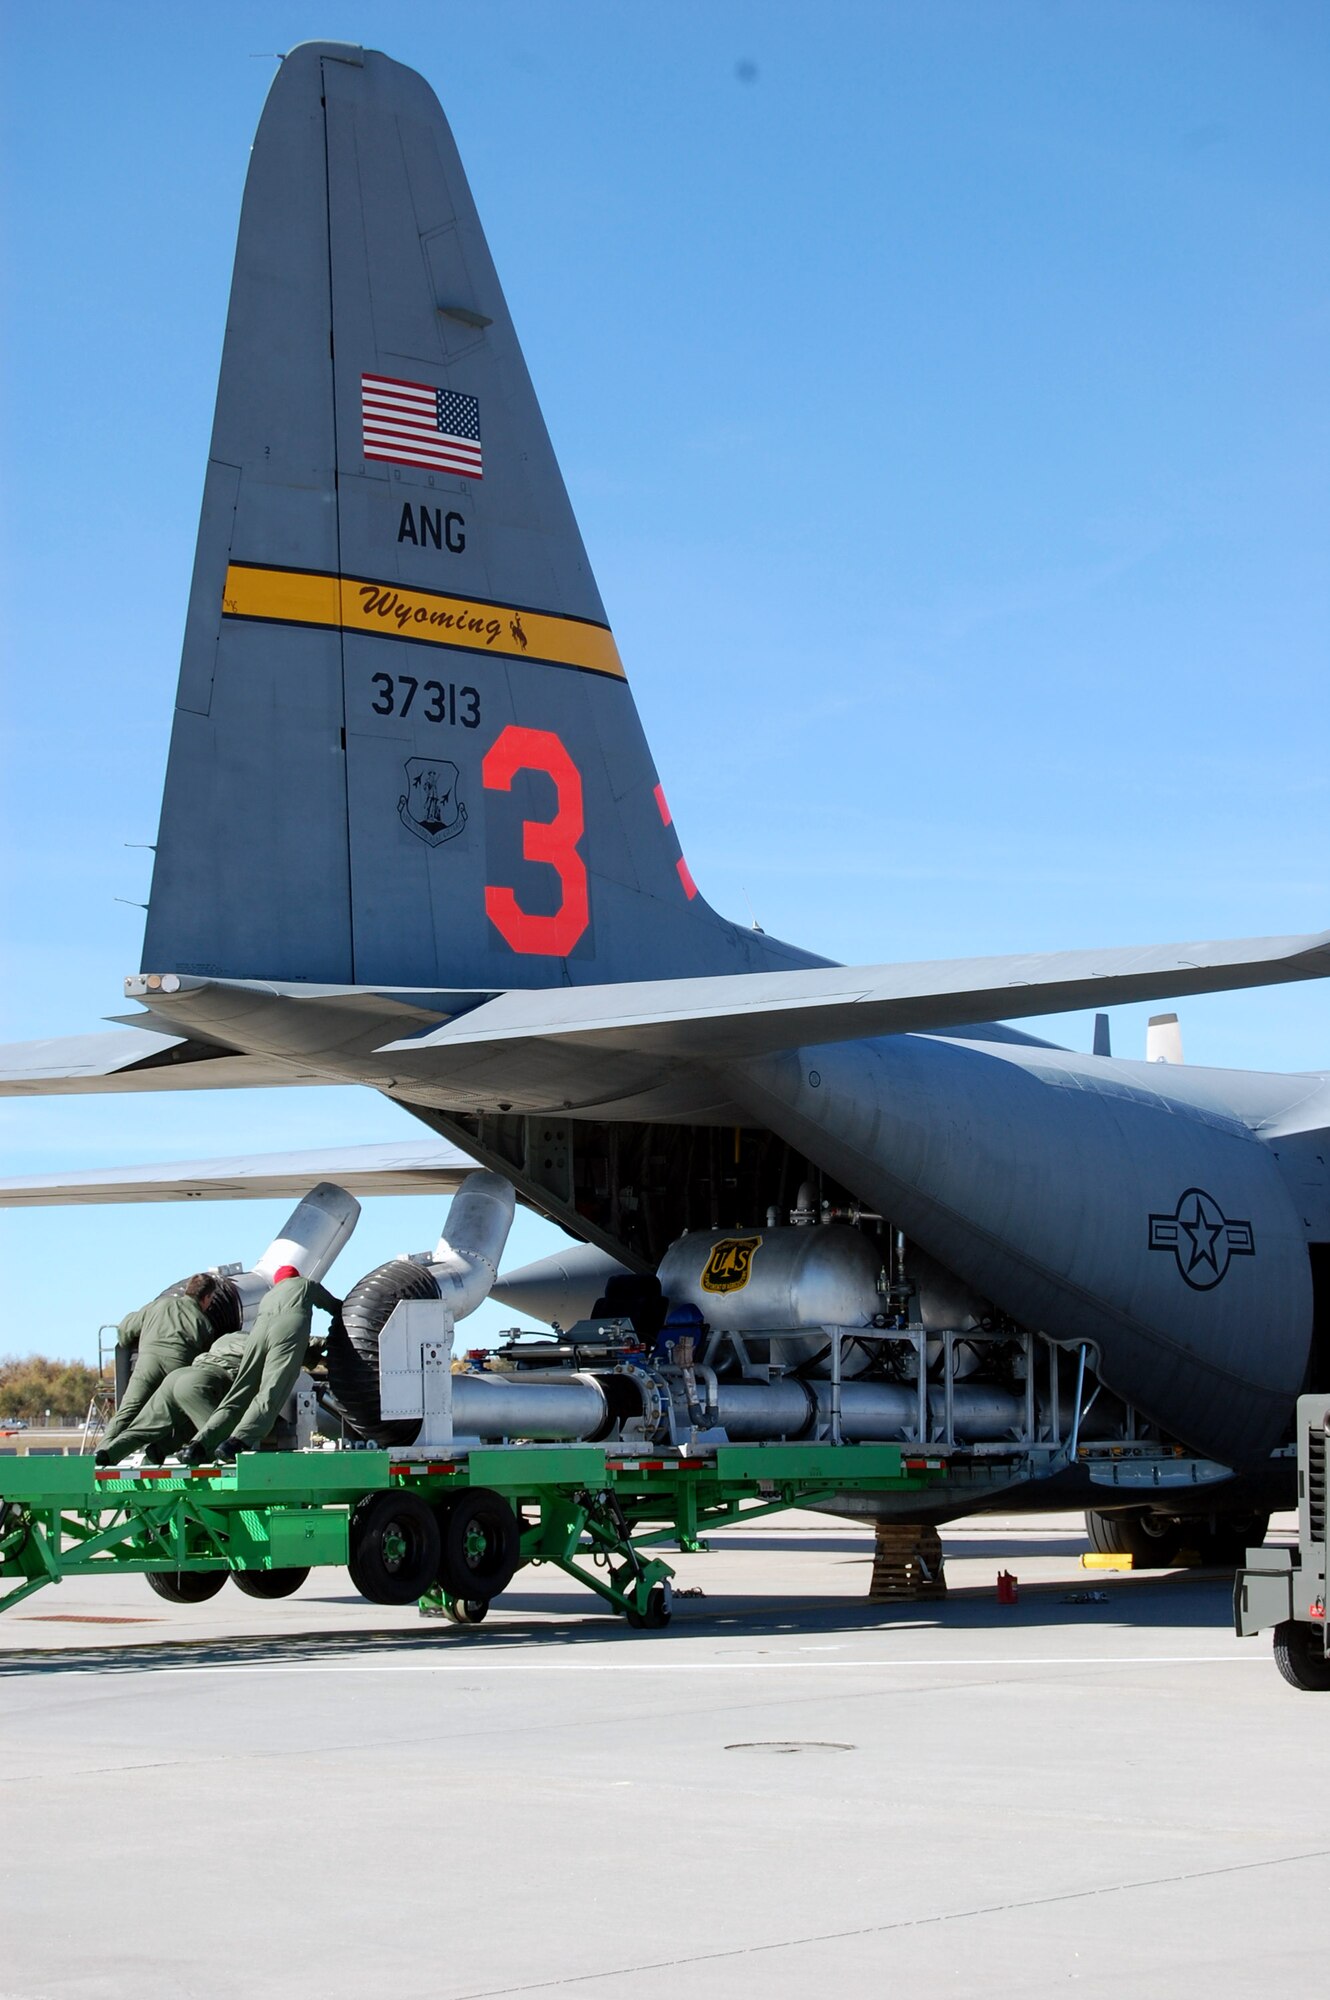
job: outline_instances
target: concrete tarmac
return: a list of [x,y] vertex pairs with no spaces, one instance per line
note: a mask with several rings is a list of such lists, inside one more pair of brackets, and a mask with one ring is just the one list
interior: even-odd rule
[[[1082,1571],[1080,1517],[965,1520],[943,1532],[951,1590],[946,1601],[868,1606],[871,1536],[860,1527],[805,1514],[714,1537],[711,1555],[675,1558],[684,1597],[667,1632],[632,1633],[554,1571],[525,1570],[483,1627],[469,1630],[363,1604],[341,1571],[317,1571],[293,1599],[262,1605],[230,1588],[201,1608],[168,1607],[139,1578],[86,1580],[39,1593],[0,1622],[1,2000],[233,2000],[236,1994],[319,2000],[417,1992],[434,2000],[497,2000],[497,1995],[780,2000],[918,1992],[940,1996],[1248,1995],[1321,1990],[1330,1960],[1330,1698],[1296,1694],[1276,1674],[1267,1641],[1231,1637],[1228,1578],[1216,1571],[1110,1576]],[[1019,1603],[996,1603],[998,1569],[1019,1576]]]

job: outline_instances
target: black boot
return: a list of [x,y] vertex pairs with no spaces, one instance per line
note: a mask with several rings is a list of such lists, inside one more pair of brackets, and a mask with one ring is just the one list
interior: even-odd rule
[[218,1463],[227,1464],[234,1464],[238,1454],[247,1449],[244,1443],[233,1437],[229,1437],[221,1442],[217,1447],[214,1455]]

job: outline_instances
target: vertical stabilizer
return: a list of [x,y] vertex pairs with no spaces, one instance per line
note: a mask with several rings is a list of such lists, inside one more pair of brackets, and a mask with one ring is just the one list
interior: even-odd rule
[[308,43],[285,58],[264,110],[247,179],[145,944],[144,967],[234,977],[484,989],[747,969],[802,957],[718,919],[697,894],[684,861],[450,131],[432,92],[417,74],[370,50]]

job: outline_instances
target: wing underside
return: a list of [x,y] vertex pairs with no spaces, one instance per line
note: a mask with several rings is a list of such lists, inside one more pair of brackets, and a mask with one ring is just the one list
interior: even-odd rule
[[0,1207],[303,1197],[316,1182],[333,1181],[355,1196],[452,1192],[477,1163],[447,1140],[431,1139],[337,1148],[100,1169],[78,1174],[39,1175],[0,1179]]

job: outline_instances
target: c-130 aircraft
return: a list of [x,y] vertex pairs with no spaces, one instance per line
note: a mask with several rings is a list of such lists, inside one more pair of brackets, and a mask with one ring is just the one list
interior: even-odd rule
[[[140,973],[124,984],[138,1010],[114,1033],[5,1050],[0,1090],[26,1094],[347,1082],[381,1091],[448,1144],[319,1155],[307,1178],[333,1175],[354,1191],[445,1186],[478,1162],[585,1245],[564,1263],[573,1313],[615,1285],[649,1347],[666,1306],[691,1343],[687,1407],[708,1436],[909,1438],[958,1454],[931,1512],[1086,1504],[1102,1546],[1164,1556],[1182,1540],[1221,1553],[1289,1497],[1293,1398],[1330,1382],[1330,1076],[1218,1072],[1076,1054],[994,1020],[1326,976],[1330,935],[845,968],[716,915],[689,874],[446,119],[424,79],[373,50],[310,42],[285,57],[268,97],[248,171]],[[147,1182],[104,1175],[5,1184],[5,1200],[141,1197]],[[289,1162],[193,1166],[189,1178],[263,1194],[292,1186]]]

